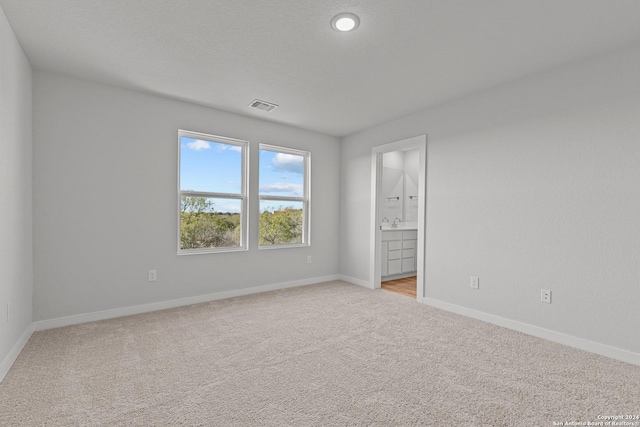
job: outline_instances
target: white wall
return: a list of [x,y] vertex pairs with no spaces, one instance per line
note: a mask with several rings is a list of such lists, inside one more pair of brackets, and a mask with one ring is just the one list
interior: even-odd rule
[[[531,77],[388,123],[345,138],[342,145],[341,246],[341,273],[365,281],[369,280],[370,181],[371,147],[421,134],[428,134],[426,249],[426,297],[640,354],[640,329],[638,322],[638,303],[640,299],[640,73],[640,51],[636,49],[619,52]],[[540,303],[540,288],[552,289],[552,305]],[[480,276],[480,290],[469,289],[470,275]]]
[[[31,68],[3,12],[0,8],[0,381],[16,355],[10,356],[21,348],[19,342],[31,324],[32,318],[33,266],[32,259],[32,135],[31,131],[32,113],[32,77]],[[7,303],[11,304],[10,320],[7,321]]]
[[[35,251],[34,320],[43,320],[72,315],[325,276],[338,274],[339,163],[340,147],[336,138],[176,101],[36,70],[34,77],[34,215]],[[259,142],[311,151],[312,176],[311,247],[257,251],[257,214],[252,215],[250,251],[242,252],[177,256],[177,129],[183,129],[242,139],[250,141],[251,163],[257,165]],[[257,208],[257,173],[250,176],[250,204]],[[157,269],[158,279],[154,284],[147,283],[147,269]],[[313,263],[307,264],[307,255],[312,255]]]

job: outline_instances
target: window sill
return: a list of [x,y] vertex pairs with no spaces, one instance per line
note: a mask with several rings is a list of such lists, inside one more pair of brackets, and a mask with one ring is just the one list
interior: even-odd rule
[[196,255],[218,253],[241,252],[249,251],[248,249],[243,247],[235,247],[231,248],[218,248],[200,249],[196,249],[178,250],[177,254],[178,256],[189,255]]
[[310,244],[306,243],[303,243],[299,244],[278,245],[260,246],[259,245],[258,250],[265,250],[280,249],[295,248],[299,248],[310,247]]

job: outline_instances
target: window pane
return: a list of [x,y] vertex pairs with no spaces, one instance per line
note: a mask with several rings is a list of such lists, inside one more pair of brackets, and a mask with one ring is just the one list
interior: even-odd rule
[[242,148],[238,145],[180,136],[180,191],[193,191],[237,194],[242,193]]
[[241,200],[181,195],[181,224],[180,231],[181,249],[195,249],[229,247],[239,247],[241,240]]
[[263,201],[260,202],[260,221],[259,242],[260,246],[291,244],[299,244],[303,243],[303,202],[279,201]]
[[299,197],[304,197],[304,156],[291,154],[260,149],[259,182],[259,191],[260,195]]

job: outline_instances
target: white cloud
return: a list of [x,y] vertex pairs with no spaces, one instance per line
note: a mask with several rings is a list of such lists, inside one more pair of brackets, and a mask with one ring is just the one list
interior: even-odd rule
[[303,174],[304,170],[304,159],[302,156],[283,153],[277,153],[274,157],[272,161],[273,170],[290,172],[299,174]]
[[259,191],[265,193],[291,193],[295,197],[303,197],[303,184],[281,183],[273,183],[269,184],[261,185]]
[[210,149],[210,143],[206,141],[202,140],[195,140],[192,142],[187,143],[187,147],[192,150],[199,151],[203,149]]
[[218,144],[220,151],[230,150],[231,151],[240,152],[242,151],[242,147],[234,145],[228,144]]

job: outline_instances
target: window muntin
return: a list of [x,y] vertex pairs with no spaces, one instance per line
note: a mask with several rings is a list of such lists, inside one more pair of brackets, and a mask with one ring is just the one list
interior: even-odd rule
[[179,134],[178,219],[179,224],[178,249],[179,254],[241,250],[247,250],[247,172],[248,142],[239,140],[180,130]]
[[309,182],[310,152],[260,144],[259,179],[260,216],[259,227],[259,249],[295,246],[309,246],[309,221],[310,187]]

